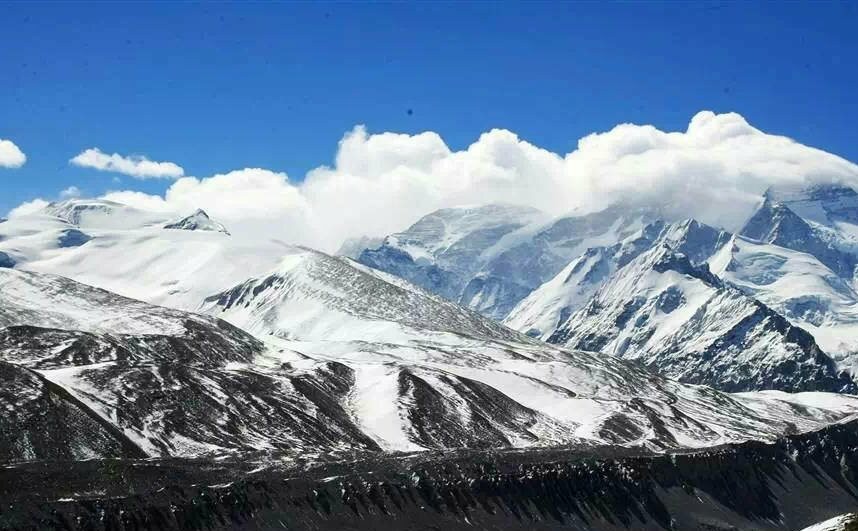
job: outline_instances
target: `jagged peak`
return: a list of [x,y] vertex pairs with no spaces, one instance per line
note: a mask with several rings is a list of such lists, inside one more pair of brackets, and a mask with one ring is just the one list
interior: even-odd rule
[[206,298],[201,309],[214,315],[225,316],[253,332],[311,339],[330,338],[337,335],[351,339],[389,337],[400,337],[402,333],[420,335],[427,331],[460,333],[473,337],[487,337],[505,339],[522,339],[518,333],[474,312],[424,290],[390,274],[375,270],[347,258],[337,257],[306,247],[293,246],[278,265],[266,275],[248,280],[225,291]]
[[215,221],[202,209],[198,207],[192,214],[177,221],[168,224],[163,227],[166,229],[172,229],[198,231],[196,230],[205,231],[219,232],[229,235],[228,230],[221,224]]
[[805,230],[809,230],[807,223],[787,205],[776,198],[774,194],[767,190],[762,203],[737,233],[741,235],[759,241],[770,243],[775,242],[785,225],[791,225]]
[[680,251],[669,242],[660,241],[652,249],[641,256],[639,265],[644,271],[651,270],[661,274],[671,271],[697,279],[712,287],[719,288],[723,286],[722,281],[712,273],[706,263],[695,265],[688,256]]

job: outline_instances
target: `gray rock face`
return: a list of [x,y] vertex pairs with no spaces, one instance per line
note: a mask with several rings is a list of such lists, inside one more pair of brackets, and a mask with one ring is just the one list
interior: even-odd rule
[[15,266],[16,262],[7,252],[0,251],[0,268],[12,268]]

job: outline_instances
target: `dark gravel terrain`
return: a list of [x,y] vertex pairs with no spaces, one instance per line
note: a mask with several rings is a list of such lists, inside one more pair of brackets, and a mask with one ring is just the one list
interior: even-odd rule
[[145,460],[121,459],[68,462],[34,462],[0,468],[0,529],[160,530],[165,529],[423,530],[592,529],[796,530],[839,514],[858,511],[858,420],[806,434],[787,437],[775,444],[747,443],[702,452],[661,455],[634,455],[622,448],[435,452],[399,456],[341,455],[279,465],[273,456],[250,456],[243,460]]

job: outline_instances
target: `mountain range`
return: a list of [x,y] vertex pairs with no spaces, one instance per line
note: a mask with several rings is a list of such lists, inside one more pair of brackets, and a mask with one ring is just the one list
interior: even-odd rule
[[[858,194],[844,186],[768,191],[742,230],[732,232],[690,219],[669,219],[657,210],[618,204],[601,211],[556,217],[514,204],[439,209],[396,234],[347,241],[338,256],[265,238],[241,239],[201,210],[177,217],[98,199],[71,199],[0,222],[0,421],[0,462],[34,475],[34,485],[46,485],[48,471],[32,472],[28,464],[58,462],[145,463],[168,470],[179,462],[200,474],[218,462],[279,463],[290,470],[298,463],[371,467],[388,459],[444,459],[458,452],[482,452],[477,459],[543,459],[548,454],[640,457],[698,455],[757,444],[790,445],[858,425],[854,364],[858,363],[858,303],[853,272],[858,261]],[[807,523],[833,516],[820,509],[794,518]],[[67,492],[72,504],[98,494]]]
[[[505,227],[518,227],[486,242],[487,227],[464,223],[451,209],[430,214],[402,233],[392,234],[357,256],[361,263],[390,272],[544,341],[621,356],[684,382],[711,385],[729,391],[764,389],[852,391],[857,347],[855,278],[858,194],[847,186],[829,185],[767,191],[753,214],[736,234],[689,219],[666,219],[659,210],[617,205],[598,212],[552,218],[511,207],[494,206],[462,209],[481,219],[478,210],[504,211]],[[517,280],[521,278],[532,278],[531,286]]]

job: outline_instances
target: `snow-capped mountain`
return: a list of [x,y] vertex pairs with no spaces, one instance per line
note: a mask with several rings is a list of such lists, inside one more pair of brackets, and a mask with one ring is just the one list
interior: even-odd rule
[[[497,507],[528,508],[529,512],[499,511],[488,501],[482,522],[512,522],[512,514],[531,514],[519,524],[550,523],[530,500],[561,498],[574,516],[580,499],[611,502],[612,512],[652,506],[650,488],[707,498],[706,512],[687,517],[684,497],[649,522],[695,522],[723,516],[723,500],[731,502],[730,521],[743,521],[744,499],[786,464],[849,474],[858,410],[857,396],[819,392],[722,392],[706,386],[682,384],[617,357],[544,343],[396,276],[345,258],[269,242],[243,242],[218,231],[166,229],[164,219],[134,223],[117,221],[121,207],[110,205],[110,214],[67,219],[46,213],[14,218],[0,225],[0,246],[15,262],[0,271],[0,478],[5,523],[87,529],[94,521],[153,528],[284,526],[284,506],[290,527],[347,527],[358,515],[363,530],[400,522],[434,522],[455,513],[458,529],[473,528],[479,499],[514,501]],[[708,295],[716,310],[675,345],[701,344],[737,313],[764,306],[705,270],[707,256],[725,257],[739,239],[694,222],[674,224],[636,220],[605,225],[593,219],[570,224],[593,228],[586,237],[563,239],[579,257],[555,292],[575,284],[592,299],[632,271],[650,271],[619,290],[654,296],[664,278],[679,287],[680,297],[655,297],[659,311],[679,309]],[[774,364],[788,385],[809,374],[814,345],[773,311],[765,325],[751,328],[750,355],[790,352],[799,367]],[[837,502],[811,513],[793,511],[782,521],[805,524],[848,510],[851,491],[834,489],[792,472],[796,491],[775,500],[786,504],[802,495],[824,496]],[[53,270],[170,306],[158,306],[38,270]],[[823,389],[833,376],[819,368],[812,379]],[[572,297],[554,304],[557,315],[580,302]],[[759,478],[744,490],[733,487],[737,478]],[[613,512],[597,528],[616,529]],[[746,520],[778,517],[768,509]],[[525,237],[523,250],[538,246]]]
[[690,383],[704,384],[730,391],[773,389],[792,391],[821,390],[840,392],[855,392],[856,388],[848,376],[839,372],[834,363],[817,345],[813,337],[761,303],[726,284],[704,266],[694,266],[688,258],[666,243],[660,243],[614,273],[584,306],[570,315],[547,340],[575,348],[603,352],[638,361],[662,374]]
[[[815,257],[840,277],[852,280],[854,276],[858,255],[843,249],[838,244],[838,232],[832,227],[821,224],[821,216],[815,215],[817,222],[803,219],[789,207],[790,203],[802,206],[802,210],[817,214],[810,204],[815,203],[820,210],[826,212],[824,220],[835,225],[839,222],[831,221],[824,207],[827,203],[824,199],[815,201],[809,200],[800,200],[794,196],[792,201],[783,202],[776,199],[781,196],[776,191],[768,191],[762,204],[741,230],[739,234],[753,240],[809,254]],[[807,193],[810,200],[825,190],[813,189]],[[858,198],[854,206],[858,211]],[[838,190],[830,190],[834,195]],[[828,194],[823,194],[822,198],[827,198]]]
[[658,220],[644,226],[629,236],[610,246],[591,247],[576,257],[557,275],[532,292],[513,309],[504,321],[506,325],[543,340],[548,340],[573,312],[584,306],[597,289],[613,274],[632,260],[658,243],[664,244],[686,255],[692,263],[699,264],[705,261],[717,250],[723,247],[730,238],[729,234],[692,220],[668,224]]
[[503,319],[516,304],[544,282],[552,278],[575,256],[589,247],[612,244],[639,229],[649,217],[651,213],[615,207],[598,213],[554,219],[538,211],[506,205],[488,205],[481,207],[451,208],[437,211],[424,217],[407,230],[387,237],[381,246],[367,249],[359,255],[358,261],[371,267],[396,275],[439,295],[496,319]]
[[[268,338],[265,343],[224,322],[176,310],[156,307],[56,276],[4,269],[0,271],[2,319],[0,335],[0,368],[6,373],[0,400],[10,414],[0,419],[4,460],[65,457],[130,456],[194,456],[253,451],[303,452],[365,451],[608,443],[661,449],[709,446],[746,439],[770,440],[788,431],[813,429],[858,412],[858,399],[828,395],[728,395],[704,388],[684,386],[605,356],[564,350],[534,342],[466,310],[395,283],[382,287],[382,279],[345,261],[308,251],[295,253],[293,260],[322,263],[312,273],[315,292],[301,287],[277,302],[295,308],[306,307],[311,295],[332,306],[333,321],[342,321],[337,308],[373,328],[373,320],[388,320],[385,329],[428,327],[421,338],[375,333],[375,342],[356,332],[349,341]],[[328,269],[325,261],[356,269],[348,282],[359,285],[349,306],[338,308],[335,296],[344,284],[325,285],[325,280],[337,280],[344,271]],[[362,304],[379,296],[386,304],[379,312]],[[392,321],[398,312],[419,317]],[[296,273],[292,282],[310,282]]]
[[165,215],[160,213],[145,211],[117,202],[98,199],[72,199],[49,204],[44,208],[42,214],[59,219],[66,222],[70,225],[84,230],[89,229],[134,229],[157,224],[166,221]]
[[854,372],[858,364],[858,298],[856,294],[855,268],[858,263],[858,194],[850,188],[842,186],[816,186],[805,189],[770,190],[758,210],[742,230],[730,252],[713,260],[713,269],[725,278],[761,300],[813,334],[821,346],[844,366]]
[[700,387],[691,387],[672,382],[608,356],[561,349],[526,338],[479,315],[385,273],[368,269],[354,262],[305,249],[296,249],[279,267],[267,274],[209,298],[201,309],[266,338],[274,352],[273,363],[297,363],[311,359],[323,359],[343,364],[354,369],[353,403],[358,425],[385,449],[408,450],[454,445],[520,446],[598,442],[617,444],[642,444],[651,448],[709,445],[718,440],[731,440],[747,429],[758,430],[756,415],[779,417],[769,401],[783,399],[791,395],[747,395],[737,404],[735,397]]
[[[0,351],[3,361],[33,397],[50,395],[68,431],[77,455],[206,455],[252,451],[297,452],[416,450],[438,448],[617,444],[655,449],[702,447],[749,439],[770,440],[790,430],[811,430],[855,413],[854,398],[819,394],[725,394],[703,387],[685,386],[605,354],[546,345],[393,275],[344,258],[280,244],[243,243],[216,231],[164,229],[164,220],[134,212],[135,223],[118,221],[123,206],[70,203],[60,210],[13,218],[0,226],[4,238],[0,247],[17,261],[12,269],[3,269]],[[453,227],[484,227],[464,238],[447,227],[433,234],[454,234],[447,243],[430,251],[452,261],[457,252],[483,262],[482,272],[540,247],[548,261],[615,241],[602,249],[611,280],[644,260],[657,242],[667,241],[699,261],[716,252],[730,236],[699,224],[645,223],[641,212],[618,220],[615,210],[543,224],[538,213],[514,229],[496,223],[508,217],[507,206],[486,226],[460,212]],[[718,278],[664,256],[649,269],[660,275],[681,275],[696,295],[713,290],[738,312],[755,306],[747,296],[719,285]],[[757,332],[776,353],[792,347],[803,362],[819,353],[815,346],[787,323],[765,314],[776,326]],[[27,441],[7,445],[12,456],[65,455],[58,450],[21,450],[39,444],[29,435]],[[232,323],[123,298],[122,294],[198,311]],[[117,286],[120,295],[36,271],[55,271],[98,287]],[[97,426],[101,435],[90,441],[81,434]],[[713,335],[706,330],[687,338],[689,342]],[[723,314],[700,322],[718,327]],[[816,375],[821,383],[835,378],[824,370]],[[74,245],[63,244],[69,234],[81,233]],[[795,373],[805,375],[809,369],[802,363]],[[661,310],[673,303],[661,298]]]
[[220,225],[200,213],[185,218],[181,228],[197,230],[176,230],[163,228],[175,218],[159,213],[147,212],[110,201],[74,199],[50,205],[41,212],[15,217],[0,225],[0,253],[8,267],[61,275],[123,295],[153,303],[184,309],[195,309],[206,296],[227,288],[251,276],[267,271],[279,262],[287,246],[281,242],[263,239],[250,241],[229,237],[219,230]]
[[165,229],[187,230],[194,231],[207,231],[220,232],[229,235],[229,233],[223,225],[211,219],[205,211],[198,208],[195,212],[188,216],[164,226]]
[[849,281],[839,276],[813,255],[798,251],[737,236],[732,242],[711,259],[710,264],[714,272],[726,281],[753,296],[787,318],[793,323],[811,332],[822,349],[841,362],[844,367],[855,373],[856,363],[854,353],[858,351],[858,295]]
[[481,207],[468,207],[440,210],[423,217],[405,231],[386,237],[380,247],[363,251],[358,257],[359,261],[373,268],[389,272],[454,301],[458,301],[465,287],[485,262],[487,254],[492,254],[492,248],[505,237],[543,217],[542,213],[534,209],[505,205],[490,205]]

